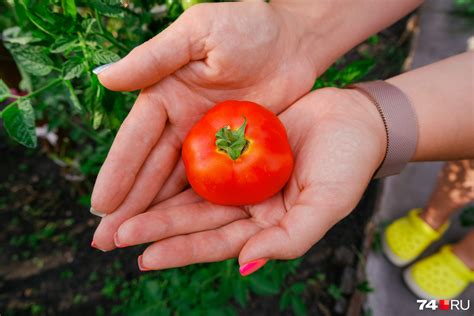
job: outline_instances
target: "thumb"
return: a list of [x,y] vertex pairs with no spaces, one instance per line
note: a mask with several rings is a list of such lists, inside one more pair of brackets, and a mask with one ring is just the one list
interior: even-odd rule
[[206,56],[205,45],[205,41],[211,22],[208,17],[203,11],[206,10],[206,6],[196,6],[186,11],[183,15],[163,31],[150,40],[135,48],[125,57],[116,63],[104,65],[94,69],[94,73],[98,75],[99,80],[107,89],[118,91],[131,91],[141,89],[149,86],[155,83],[184,66],[192,60],[197,60],[202,59]]
[[[319,203],[315,199],[316,193],[303,192],[294,205],[277,225],[262,230],[247,241],[243,247],[239,255],[240,272],[244,276],[254,272],[265,264],[267,260],[276,259],[295,259],[305,254],[315,243],[321,239],[328,230],[349,212],[343,209],[352,210],[352,207],[346,208],[341,205],[339,206],[331,205],[318,199]],[[314,201],[308,204],[301,204],[302,201],[310,201]]]

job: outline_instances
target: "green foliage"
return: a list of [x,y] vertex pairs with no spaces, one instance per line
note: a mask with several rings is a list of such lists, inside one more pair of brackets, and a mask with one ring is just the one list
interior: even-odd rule
[[474,0],[455,0],[454,5],[454,13],[461,15],[463,15],[469,17],[474,17]]
[[279,308],[282,312],[286,310],[291,306],[294,315],[298,316],[302,316],[307,315],[307,308],[303,300],[302,296],[306,288],[306,284],[301,282],[296,282],[284,291],[280,299]]
[[8,12],[0,22],[3,44],[13,56],[22,77],[19,88],[25,92],[23,96],[14,96],[4,82],[0,80],[0,102],[5,100],[9,103],[0,113],[7,133],[14,140],[28,147],[37,147],[35,128],[39,122],[47,122],[49,129],[54,131],[62,138],[58,141],[63,145],[50,154],[57,160],[61,160],[70,167],[77,169],[87,175],[96,175],[118,128],[136,99],[136,93],[113,93],[104,89],[92,73],[92,69],[100,65],[116,61],[134,47],[147,40],[170,24],[183,10],[174,9],[176,13],[171,16],[168,11],[158,16],[150,11],[151,6],[163,3],[165,0],[146,1],[134,4],[134,10],[122,6],[120,0],[45,0],[15,0],[0,4],[2,16],[4,11]]
[[357,284],[356,289],[361,292],[365,293],[369,293],[374,291],[374,288],[372,288],[368,280],[364,280]]
[[383,247],[382,243],[383,233],[386,228],[390,223],[390,221],[381,221],[377,226],[375,230],[371,246],[372,249],[375,253],[380,254],[382,253],[382,247]]
[[340,300],[343,296],[342,292],[339,286],[338,286],[334,284],[330,284],[327,289],[329,295],[335,300]]
[[[280,293],[283,282],[288,275],[294,274],[301,261],[297,260],[285,262],[270,262],[262,269],[248,277],[241,277],[238,271],[236,260],[228,260],[223,262],[201,265],[195,265],[183,268],[148,273],[129,283],[117,280],[107,282],[103,290],[110,297],[128,298],[128,301],[117,308],[116,312],[130,316],[147,315],[236,315],[236,310],[229,304],[230,300],[243,307],[247,306],[251,294],[262,295],[276,295]],[[304,289],[304,283],[298,283],[291,286],[289,291],[285,291],[292,308],[301,311],[306,309],[300,295]],[[295,298],[291,296],[297,294]],[[297,315],[305,315],[301,313]]]
[[342,66],[343,60],[339,61],[334,65],[329,68],[322,76],[317,79],[313,87],[315,89],[326,87],[339,87],[343,88],[351,83],[358,81],[364,78],[375,65],[375,61],[371,58],[366,58],[356,60],[346,65]]

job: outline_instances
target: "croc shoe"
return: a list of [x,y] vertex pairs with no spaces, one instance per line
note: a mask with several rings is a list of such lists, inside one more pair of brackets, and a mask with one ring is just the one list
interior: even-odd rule
[[423,209],[412,209],[407,215],[396,220],[389,225],[383,233],[382,242],[383,251],[388,259],[395,265],[400,267],[406,265],[414,260],[433,242],[440,238],[449,226],[448,222],[444,224],[437,230],[434,229],[422,219],[419,215]]
[[405,282],[412,292],[421,298],[428,299],[450,299],[458,297],[471,282],[474,282],[474,273],[451,251],[451,247],[448,245],[443,247],[436,253],[415,263],[405,270],[403,275]]

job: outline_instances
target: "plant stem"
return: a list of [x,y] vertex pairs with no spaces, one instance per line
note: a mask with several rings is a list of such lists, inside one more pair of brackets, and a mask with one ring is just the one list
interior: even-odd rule
[[46,90],[63,81],[62,77],[54,79],[47,84],[32,92],[24,96],[21,96],[17,97],[15,101],[9,104],[1,111],[0,112],[0,117],[4,111],[10,107],[13,106],[20,101],[26,99],[30,98]]
[[128,53],[130,49],[129,49],[124,45],[120,43],[111,35],[105,29],[102,23],[101,17],[99,15],[96,9],[95,12],[95,17],[98,23],[99,29],[101,33],[91,33],[93,34],[101,36],[110,41],[110,42],[124,53]]
[[83,36],[82,33],[78,32],[77,34],[79,38],[79,42],[83,53],[84,54],[87,73],[90,79],[90,74],[89,74],[91,70],[91,65],[90,67],[89,61],[91,58],[86,44]]
[[77,123],[72,120],[69,120],[70,124],[75,127],[82,131],[85,134],[98,143],[105,144],[107,144],[107,142],[94,134],[94,133],[88,130],[84,127]]

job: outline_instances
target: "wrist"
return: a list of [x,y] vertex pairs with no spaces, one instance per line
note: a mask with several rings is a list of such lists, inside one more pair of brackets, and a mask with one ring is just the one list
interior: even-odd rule
[[270,5],[282,18],[291,29],[291,36],[296,36],[299,40],[303,54],[309,58],[314,66],[314,70],[318,77],[343,54],[350,48],[343,50],[339,49],[339,44],[346,41],[337,40],[335,46],[332,42],[331,38],[336,36],[341,23],[344,19],[343,15],[338,12],[335,4],[331,1],[297,0],[271,0]]
[[376,162],[374,168],[374,172],[381,166],[385,158],[388,146],[386,129],[380,113],[374,104],[366,95],[355,89],[342,89],[343,93],[351,100],[351,105],[357,108],[360,119],[364,125],[364,127],[368,129],[373,137],[372,141],[377,153],[375,159]]
[[317,74],[321,74],[332,64],[345,53],[370,36],[387,27],[418,7],[423,0],[404,0],[384,1],[362,0],[355,1],[339,0],[324,1],[320,0],[271,0],[270,5],[277,10],[293,16],[304,29],[301,43],[306,46],[308,55],[312,58]]

